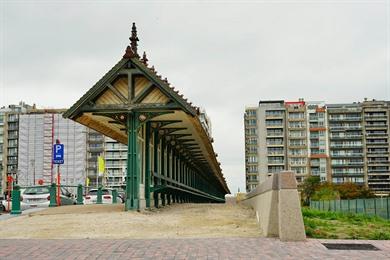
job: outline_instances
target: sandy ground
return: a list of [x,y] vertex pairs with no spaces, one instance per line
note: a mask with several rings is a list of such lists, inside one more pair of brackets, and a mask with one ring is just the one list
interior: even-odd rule
[[1,221],[0,230],[0,238],[50,238],[54,239],[75,238],[162,238],[237,237],[258,237],[262,235],[253,210],[241,205],[228,203],[226,204],[178,204],[148,211],[134,212],[124,212],[124,205],[84,205],[53,208]]

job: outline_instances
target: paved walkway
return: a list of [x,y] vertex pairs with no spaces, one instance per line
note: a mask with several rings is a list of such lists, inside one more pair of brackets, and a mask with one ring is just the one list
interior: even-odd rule
[[[304,242],[282,242],[277,239],[265,238],[220,238],[204,239],[152,239],[110,240],[106,239],[60,240],[40,240],[36,239],[24,240],[0,239],[0,259],[154,259],[268,259],[364,259],[390,259],[390,241],[315,240],[311,239]],[[379,248],[381,251],[360,251],[328,250],[320,242],[353,243],[369,243]]]

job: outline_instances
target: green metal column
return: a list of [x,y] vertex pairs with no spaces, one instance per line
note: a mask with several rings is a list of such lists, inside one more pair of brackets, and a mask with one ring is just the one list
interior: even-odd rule
[[20,187],[17,185],[15,185],[12,191],[12,205],[10,214],[13,215],[21,214],[20,199]]
[[55,207],[57,206],[56,195],[56,184],[54,183],[52,183],[50,187],[50,202],[49,207]]
[[[170,164],[171,150],[171,146],[169,142],[168,141],[167,148],[167,152],[166,163],[167,171],[166,173],[168,178],[172,178],[172,174]],[[167,204],[170,205],[171,203],[171,194],[169,191],[167,194]],[[170,184],[169,181],[168,184]]]
[[[161,157],[160,161],[161,165],[161,175],[164,176],[166,175],[165,170],[165,150],[166,142],[165,137],[162,137],[161,148]],[[161,193],[161,197],[162,205],[165,206],[165,193]],[[166,183],[166,181],[164,180],[162,180],[162,185],[163,187]]]
[[[154,170],[153,168],[154,173],[157,173],[158,169],[158,147],[159,141],[158,130],[156,129],[155,128],[153,133],[154,135],[154,145],[153,147],[154,151],[153,156],[154,164]],[[159,205],[159,203],[158,192],[154,191],[153,194],[154,201],[154,205],[157,209]],[[156,189],[159,184],[159,180],[157,177],[153,177],[153,181],[154,189]]]
[[102,187],[103,186],[99,185],[97,193],[97,199],[96,204],[102,204]]
[[146,208],[150,208],[150,179],[151,177],[150,164],[150,122],[146,122],[145,137],[145,191]]
[[132,112],[128,114],[127,119],[128,146],[127,167],[126,192],[126,198],[125,209],[126,211],[130,210],[139,209],[139,189],[140,181],[138,173],[137,142],[138,131],[139,121],[138,123],[137,113]]
[[[171,151],[171,170],[172,174],[171,178],[174,180],[176,180],[176,171],[174,161],[175,163],[175,153],[174,146],[172,146],[171,149],[172,153]],[[177,202],[176,197],[177,195],[175,191],[172,195],[172,202],[175,203]],[[176,186],[176,184],[171,184],[174,186]]]
[[83,203],[83,189],[81,184],[79,184],[77,188],[77,205],[82,205]]
[[112,204],[116,204],[117,202],[118,193],[116,189],[113,189],[112,192]]

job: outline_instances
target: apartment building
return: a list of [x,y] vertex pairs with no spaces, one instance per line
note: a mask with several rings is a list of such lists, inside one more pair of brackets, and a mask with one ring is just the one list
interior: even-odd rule
[[3,154],[5,154],[5,152],[3,152],[4,147],[5,149],[4,142],[4,130],[5,116],[5,112],[0,109],[0,190],[1,188],[0,193],[2,193],[2,187],[1,183],[3,182],[3,167],[4,169],[3,162]]
[[58,138],[65,146],[65,163],[60,166],[61,180],[63,184],[71,185],[84,184],[87,176],[96,176],[97,168],[97,156],[104,154],[104,136],[84,126],[62,117],[63,109],[36,109],[35,105],[31,106],[21,102],[17,105],[12,105],[0,108],[0,157],[1,181],[2,191],[5,191],[7,186],[6,180],[8,175],[13,176],[16,183],[23,186],[32,185],[37,184],[38,180],[42,180],[46,185],[56,180],[57,172],[57,167],[52,164],[52,146]]
[[86,139],[87,143],[86,148],[86,177],[88,181],[86,181],[86,185],[93,187],[97,187],[100,184],[106,184],[103,182],[104,178],[104,174],[99,175],[98,170],[98,157],[102,155],[104,159],[104,154],[105,137],[101,134],[92,129],[86,128]]
[[377,192],[390,192],[389,181],[389,173],[390,169],[389,150],[390,125],[389,121],[390,117],[390,102],[376,101],[366,101],[362,103],[363,114],[362,112],[363,121],[365,145],[364,149],[365,155],[365,169],[367,174],[366,178],[368,187]]
[[286,109],[287,121],[286,120],[287,154],[287,170],[295,171],[297,179],[300,183],[308,173],[308,162],[309,164],[308,155],[308,131],[306,110],[306,106],[304,101],[301,100],[296,102],[283,102]]
[[104,146],[105,154],[105,164],[106,178],[107,186],[119,189],[125,185],[125,181],[127,165],[127,146],[116,141],[106,136],[104,142],[105,148]]
[[301,182],[308,175],[320,176],[321,181],[328,181],[336,183],[353,182],[361,185],[365,185],[377,193],[390,193],[389,126],[390,102],[374,100],[348,104],[327,104],[323,102],[287,101],[278,100],[276,101],[260,101],[258,107],[247,107],[244,115],[245,127],[246,184],[247,191],[252,190],[269,175],[284,170],[291,170],[296,173],[297,181]]
[[17,182],[18,176],[18,141],[19,119],[19,114],[33,107],[23,102],[19,102],[19,104],[15,104],[0,108],[0,146],[0,150],[1,188],[2,192],[6,191],[7,183],[7,176],[12,176]]
[[87,128],[73,121],[63,118],[62,113],[66,110],[54,109],[46,110],[40,109],[30,109],[23,113],[19,114],[19,126],[18,133],[19,137],[18,152],[18,184],[23,186],[38,185],[38,180],[42,180],[44,184],[49,184],[55,182],[57,178],[58,169],[57,165],[52,165],[52,149],[53,145],[58,139],[64,146],[64,164],[61,164],[59,169],[61,176],[61,183],[65,185],[76,185],[85,183],[86,155],[86,148],[87,142],[86,138]]
[[[246,181],[247,189],[253,190],[259,181],[259,176],[260,176],[258,168],[259,167],[258,160],[258,146],[257,142],[258,138],[257,111],[257,107],[247,107],[246,110],[244,117],[245,117],[244,121],[245,127],[245,154],[246,176]],[[261,180],[263,181],[265,177]]]
[[361,104],[354,103],[356,104],[327,104],[327,112],[329,125],[330,145],[330,164],[332,180],[331,181],[335,183],[352,182],[359,184],[365,184],[364,155],[363,150],[364,143],[362,121],[362,108]]
[[322,182],[330,179],[330,171],[328,165],[329,159],[329,155],[328,128],[326,110],[324,102],[308,102],[306,107],[307,111],[307,123],[309,127],[308,140],[308,157],[310,162],[309,165],[309,174],[315,176],[319,176]]

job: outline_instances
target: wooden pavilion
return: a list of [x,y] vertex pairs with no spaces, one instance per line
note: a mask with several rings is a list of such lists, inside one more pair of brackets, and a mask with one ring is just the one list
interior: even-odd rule
[[64,117],[72,119],[128,146],[126,185],[126,210],[163,205],[176,202],[225,202],[225,194],[231,193],[228,188],[212,145],[213,140],[202,125],[200,118],[200,110],[185,99],[167,81],[157,74],[153,66],[149,67],[145,52],[141,59],[137,51],[138,40],[136,27],[133,22],[132,34],[123,58],[109,71],[68,110],[64,113]]

